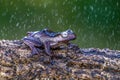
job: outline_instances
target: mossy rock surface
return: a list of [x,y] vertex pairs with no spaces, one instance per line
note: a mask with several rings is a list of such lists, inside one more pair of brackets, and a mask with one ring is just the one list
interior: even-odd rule
[[52,80],[73,80],[77,79],[82,80],[119,80],[120,78],[120,51],[118,50],[103,49],[95,48],[85,48],[87,49],[80,48],[75,44],[70,43],[66,46],[64,46],[61,48],[52,49],[52,56],[48,56],[43,49],[42,52],[40,54],[29,57],[30,53],[31,55],[31,50],[19,40],[1,40],[0,43],[0,76],[2,80],[43,80],[47,79]]

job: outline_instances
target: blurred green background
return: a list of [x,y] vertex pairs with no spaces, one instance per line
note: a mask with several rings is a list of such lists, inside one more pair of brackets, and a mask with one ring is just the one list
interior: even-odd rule
[[26,34],[27,31],[33,31],[40,30],[44,28],[48,28],[54,31],[63,31],[70,28],[71,29],[76,33],[77,37],[77,39],[72,43],[76,43],[82,48],[86,48],[90,47],[103,48],[117,49],[120,50],[120,0],[0,0],[0,39],[19,39],[23,38]]

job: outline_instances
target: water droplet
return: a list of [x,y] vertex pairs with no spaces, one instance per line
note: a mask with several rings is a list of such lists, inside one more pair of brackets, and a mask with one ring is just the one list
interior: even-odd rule
[[19,25],[19,21],[16,25],[17,28]]
[[92,6],[90,6],[90,8],[93,12],[94,7]]

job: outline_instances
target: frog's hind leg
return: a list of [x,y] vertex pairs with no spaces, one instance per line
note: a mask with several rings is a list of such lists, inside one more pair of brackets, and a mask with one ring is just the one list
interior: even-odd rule
[[39,54],[38,50],[36,48],[33,43],[28,41],[24,41],[24,43],[30,47],[32,55]]
[[36,48],[39,47],[42,45],[38,39],[31,37],[29,37],[25,38],[27,37],[23,38],[24,43],[29,46],[33,55],[35,54],[39,54],[39,51],[41,51]]

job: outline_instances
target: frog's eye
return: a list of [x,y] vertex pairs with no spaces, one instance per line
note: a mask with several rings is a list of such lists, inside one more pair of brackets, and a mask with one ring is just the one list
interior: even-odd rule
[[63,38],[64,36],[64,38],[68,36],[68,33],[67,32],[62,32],[61,34]]

